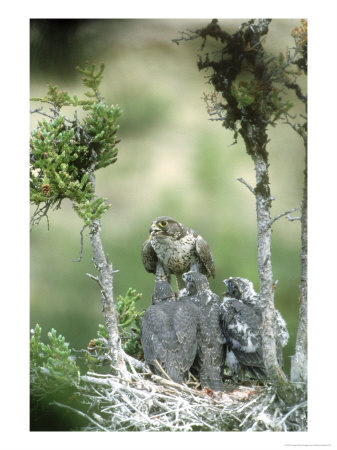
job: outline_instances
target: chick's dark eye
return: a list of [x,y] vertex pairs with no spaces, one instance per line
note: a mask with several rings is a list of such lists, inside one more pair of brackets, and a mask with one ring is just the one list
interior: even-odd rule
[[164,227],[166,227],[168,223],[167,221],[160,221],[159,224],[159,226]]

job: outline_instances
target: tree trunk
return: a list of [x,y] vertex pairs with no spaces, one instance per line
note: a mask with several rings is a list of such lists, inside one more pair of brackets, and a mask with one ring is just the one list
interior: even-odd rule
[[294,382],[307,383],[307,149],[305,144],[305,158],[304,183],[302,204],[301,211],[301,273],[300,296],[299,318],[296,342],[295,353],[291,358],[291,381]]
[[[101,290],[102,307],[104,315],[106,328],[108,336],[109,352],[111,359],[111,363],[112,367],[127,377],[128,374],[123,356],[123,351],[121,346],[121,342],[118,330],[118,316],[113,297],[113,273],[114,273],[112,264],[107,261],[103,247],[101,236],[101,225],[99,219],[94,219],[90,226],[90,231],[89,235],[93,252],[93,261],[95,268],[100,272],[100,278],[92,277],[99,283]],[[92,170],[89,174],[89,178],[94,190],[96,186],[94,173]],[[92,168],[93,171],[94,168],[94,162]]]
[[96,219],[93,222],[90,227],[90,239],[93,251],[93,261],[96,268],[100,274],[100,278],[99,283],[101,287],[102,303],[106,329],[108,334],[109,350],[110,353],[112,366],[119,371],[125,374],[127,372],[124,360],[122,354],[121,342],[118,330],[118,317],[115,305],[113,299],[113,268],[112,263],[108,263],[104,251],[101,238],[101,230],[100,221]]
[[270,215],[271,201],[270,191],[268,181],[268,164],[264,157],[260,153],[256,153],[253,157],[256,173],[256,185],[255,192],[256,200],[258,243],[258,266],[260,285],[260,295],[261,305],[263,309],[263,346],[264,360],[268,376],[270,380],[278,385],[287,381],[287,378],[279,366],[277,356],[275,334],[275,322],[274,318],[275,314],[273,284],[273,277],[271,255],[271,219]]

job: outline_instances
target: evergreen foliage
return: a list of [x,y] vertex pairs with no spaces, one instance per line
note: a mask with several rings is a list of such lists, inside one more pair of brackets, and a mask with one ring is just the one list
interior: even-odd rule
[[[119,141],[116,136],[119,127],[117,121],[121,115],[121,111],[118,105],[107,106],[102,99],[99,89],[104,69],[103,64],[97,72],[94,65],[87,65],[83,68],[76,68],[83,76],[82,80],[84,85],[90,89],[85,94],[87,99],[80,101],[76,95],[72,97],[65,91],[60,91],[57,86],[49,86],[47,96],[40,98],[34,98],[30,100],[40,102],[43,106],[33,111],[41,114],[50,120],[44,119],[38,122],[37,128],[32,131],[30,143],[30,199],[32,204],[37,206],[32,219],[32,225],[39,223],[42,217],[46,216],[51,206],[59,208],[63,199],[67,198],[71,200],[74,208],[87,226],[104,214],[109,207],[104,198],[95,196],[92,176],[93,172],[116,162],[118,151],[116,147]],[[61,109],[66,106],[80,107],[87,113],[83,119],[78,119],[76,109],[71,120],[61,113]],[[44,111],[44,106],[49,106],[49,112]]]
[[31,392],[35,394],[39,397],[54,393],[70,386],[74,386],[78,385],[80,373],[74,357],[71,354],[71,350],[63,335],[58,335],[55,329],[49,330],[48,335],[49,344],[41,343],[41,328],[38,324],[31,330],[30,351],[30,364],[31,386]]
[[120,295],[117,299],[117,311],[119,315],[119,321],[118,325],[120,337],[121,337],[123,350],[128,354],[138,359],[143,359],[143,352],[140,338],[141,334],[141,319],[145,311],[139,312],[136,311],[136,304],[141,298],[141,294],[131,288],[129,288],[124,297]]
[[[75,387],[79,383],[80,377],[80,370],[69,346],[62,335],[57,335],[56,329],[51,329],[48,333],[49,344],[41,343],[41,328],[38,323],[31,331],[30,352],[30,358],[31,390],[39,397],[45,396],[71,386]],[[117,309],[119,316],[119,320],[118,327],[122,342],[122,348],[128,354],[138,359],[143,359],[143,353],[140,338],[141,317],[145,313],[136,311],[136,304],[141,298],[141,294],[130,287],[124,296],[120,295],[117,300]],[[108,334],[104,325],[99,324],[96,338],[92,339],[89,343],[85,358],[85,361],[90,370],[96,370],[98,366],[105,365],[108,361]]]
[[[298,56],[298,48],[287,51],[286,56],[282,53],[278,56],[272,55],[265,50],[262,44],[269,27],[270,19],[251,20],[242,24],[236,33],[230,34],[221,29],[216,18],[208,26],[201,30],[182,32],[180,38],[173,40],[178,44],[182,41],[200,38],[204,41],[202,47],[203,52],[208,39],[215,40],[219,48],[212,52],[212,56],[207,52],[199,56],[198,65],[199,70],[206,70],[211,69],[212,74],[208,76],[209,82],[214,87],[215,93],[203,96],[210,114],[217,117],[212,120],[220,120],[225,128],[232,130],[236,139],[240,133],[245,141],[248,154],[252,149],[249,143],[254,127],[258,129],[265,129],[268,125],[275,126],[278,120],[287,116],[293,104],[287,97],[288,93],[286,89],[296,76],[301,74],[302,65]],[[307,25],[302,22],[301,30],[294,31],[297,40],[304,44],[304,32],[302,28]],[[260,151],[264,153],[264,147],[260,146]]]
[[[38,324],[31,330],[30,351],[30,388],[31,430],[73,430],[88,422],[79,420],[73,410],[87,411],[89,405],[83,396],[87,388],[85,380],[86,375],[80,374],[80,368],[83,351],[85,354],[84,361],[89,371],[96,371],[110,363],[108,348],[108,334],[104,325],[99,324],[96,338],[90,341],[87,350],[74,351],[76,358],[73,354],[64,336],[58,335],[55,329],[51,329],[48,333],[48,344],[41,341],[42,328]],[[136,303],[142,295],[130,287],[124,296],[120,295],[117,300],[120,319],[118,327],[122,342],[123,351],[138,359],[144,359],[140,340],[140,325],[143,312],[138,313],[135,308]],[[66,412],[60,413],[60,407],[63,403],[69,408]]]

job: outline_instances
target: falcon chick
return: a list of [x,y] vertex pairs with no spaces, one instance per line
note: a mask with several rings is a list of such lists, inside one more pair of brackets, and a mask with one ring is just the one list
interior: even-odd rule
[[[262,311],[258,294],[254,291],[253,284],[247,279],[236,277],[231,277],[223,281],[227,288],[224,299],[220,307],[221,313],[221,323],[223,332],[228,348],[226,363],[235,376],[247,369],[255,378],[265,378],[266,376],[262,348]],[[289,336],[286,326],[286,324],[279,311],[275,310],[277,355],[280,366],[283,366],[283,361],[282,348],[287,344]]]
[[156,279],[161,279],[170,282],[170,276],[175,274],[179,290],[183,288],[182,274],[189,271],[197,271],[209,277],[215,277],[215,269],[213,256],[208,244],[197,232],[168,216],[155,218],[149,230],[150,234],[149,240],[145,241],[142,247],[142,259],[144,266],[147,271],[156,275]]
[[215,391],[224,391],[223,380],[225,353],[224,341],[220,323],[220,298],[210,290],[209,284],[206,276],[200,273],[190,271],[190,272],[183,275],[183,279],[186,285],[186,290],[189,298],[197,308],[198,315],[197,328],[197,355],[191,370],[200,380],[202,387],[206,386]]
[[141,341],[144,352],[145,359],[153,372],[162,376],[162,372],[157,364],[157,361],[160,365],[173,381],[182,384],[187,376],[188,372],[194,361],[197,349],[197,310],[193,304],[188,300],[177,301],[171,287],[167,281],[160,280],[156,280],[154,291],[152,298],[152,304],[146,311],[142,318],[141,331]]

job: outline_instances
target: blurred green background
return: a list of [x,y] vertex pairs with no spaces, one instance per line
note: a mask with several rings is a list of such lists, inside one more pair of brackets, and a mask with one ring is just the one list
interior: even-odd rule
[[[147,238],[152,219],[162,215],[169,215],[198,231],[208,242],[214,254],[217,276],[211,283],[212,290],[220,295],[225,289],[221,281],[230,276],[241,276],[252,280],[257,291],[258,287],[255,201],[248,189],[236,180],[240,176],[254,186],[255,175],[252,160],[246,153],[242,141],[232,147],[233,135],[216,122],[210,121],[202,97],[203,93],[212,92],[205,73],[198,71],[196,63],[201,41],[192,41],[178,46],[170,41],[179,36],[179,31],[200,28],[210,20],[155,19],[57,20],[31,19],[31,96],[43,96],[49,83],[55,84],[73,94],[84,94],[80,78],[74,67],[87,61],[98,64],[104,62],[106,66],[102,89],[106,102],[119,104],[123,111],[120,126],[119,158],[115,165],[97,172],[97,194],[106,197],[112,205],[102,221],[103,243],[115,270],[119,270],[114,279],[115,298],[131,287],[144,294],[138,308],[144,309],[150,304],[154,277],[143,269],[140,254],[142,244]],[[49,214],[50,231],[45,220],[31,232],[31,304],[30,325],[41,324],[44,336],[52,326],[76,348],[84,348],[96,334],[98,324],[103,322],[99,288],[85,273],[95,274],[89,240],[85,230],[83,261],[79,263],[72,262],[79,257],[81,221],[71,207],[70,202],[64,201],[61,210]],[[288,324],[291,339],[285,350],[285,368],[289,371],[290,357],[294,351],[298,313],[300,273],[300,221],[290,222],[283,218],[274,224],[272,239],[272,261],[275,280],[279,281],[275,294],[275,302]],[[275,198],[272,210],[273,216],[300,205],[303,184],[304,152],[302,142],[289,126],[281,124],[269,130],[270,176],[272,194]],[[300,20],[274,19],[265,43],[267,48],[277,54],[292,46],[291,30],[300,24]],[[220,20],[220,26],[234,32],[245,19]],[[31,115],[31,127],[35,128],[40,117]],[[300,105],[295,104],[294,113],[300,113]]]

